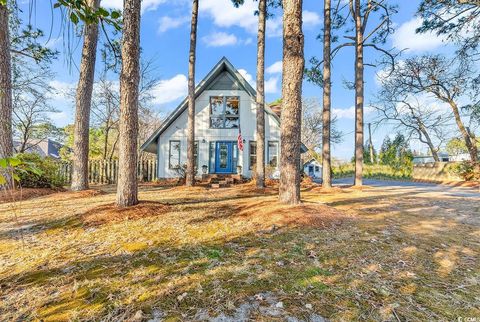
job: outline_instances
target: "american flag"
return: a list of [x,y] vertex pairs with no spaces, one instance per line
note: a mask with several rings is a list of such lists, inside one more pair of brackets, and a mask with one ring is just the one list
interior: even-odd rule
[[241,129],[239,126],[239,133],[237,139],[238,149],[241,151],[243,151],[244,146],[243,143],[243,139],[241,133]]

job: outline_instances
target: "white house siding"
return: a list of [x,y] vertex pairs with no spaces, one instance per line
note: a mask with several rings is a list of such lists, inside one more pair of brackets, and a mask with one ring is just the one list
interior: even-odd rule
[[[305,174],[312,177],[312,178],[316,178],[321,179],[322,177],[322,165],[317,161],[310,161],[305,164],[303,170]],[[309,171],[309,167],[312,166],[314,171],[312,175]]]
[[[240,97],[240,123],[242,135],[245,141],[243,152],[239,150],[238,164],[242,166],[242,175],[250,178],[253,172],[248,169],[249,151],[249,141],[256,141],[256,105],[254,99],[246,92],[242,90],[205,90],[196,100],[195,131],[195,140],[199,142],[198,171],[199,176],[202,172],[201,165],[209,165],[209,143],[216,141],[237,141],[238,133],[238,129],[211,129],[209,124],[210,120],[210,111],[209,104],[211,96],[236,96]],[[178,176],[174,170],[168,168],[169,156],[169,143],[172,139],[180,141],[180,164],[186,164],[187,128],[187,109],[158,137],[158,176],[161,178],[169,178]],[[278,123],[271,114],[266,114],[265,122],[266,142],[266,148],[269,141],[278,141],[280,144],[280,131]]]

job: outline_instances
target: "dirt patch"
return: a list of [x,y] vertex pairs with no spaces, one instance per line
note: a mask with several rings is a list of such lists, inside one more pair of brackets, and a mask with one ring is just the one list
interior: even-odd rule
[[328,228],[340,225],[347,220],[351,220],[351,217],[347,216],[342,212],[331,207],[317,204],[313,205],[307,204],[303,204],[303,205],[282,209],[279,213],[282,217],[279,222],[286,225],[298,227],[298,226],[303,227]]
[[82,221],[87,226],[96,226],[114,222],[118,222],[126,220],[133,220],[161,215],[169,211],[169,207],[161,203],[148,201],[141,201],[138,205],[131,207],[123,208],[119,208],[114,204],[109,204],[96,207],[91,209],[82,215]]
[[320,186],[315,186],[309,191],[322,194],[330,194],[345,193],[349,192],[348,190],[340,187],[334,187],[328,188]]
[[22,189],[18,189],[6,191],[4,190],[0,190],[0,203],[6,203],[25,200],[31,199],[60,192],[58,191],[63,191],[62,189],[40,188],[24,188]]
[[107,192],[97,189],[87,189],[89,190],[77,191],[67,191],[60,193],[55,196],[58,199],[74,199],[89,198],[107,194],[105,193]]

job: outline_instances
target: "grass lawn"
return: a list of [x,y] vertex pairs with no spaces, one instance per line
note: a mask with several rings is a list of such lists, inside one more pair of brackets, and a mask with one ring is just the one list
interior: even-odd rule
[[333,320],[381,320],[400,321],[455,320],[459,317],[480,317],[480,203],[478,198],[457,197],[396,189],[366,187],[362,190],[339,188],[327,191],[313,185],[302,187],[303,204],[294,208],[277,204],[275,187],[261,192],[246,184],[227,189],[209,190],[202,188],[143,186],[140,191],[141,204],[129,210],[116,211],[112,206],[115,198],[113,186],[80,193],[62,192],[14,203],[0,203],[0,320],[159,320],[173,321],[206,320],[238,321],[250,319],[266,321],[291,319],[321,321],[322,317]]

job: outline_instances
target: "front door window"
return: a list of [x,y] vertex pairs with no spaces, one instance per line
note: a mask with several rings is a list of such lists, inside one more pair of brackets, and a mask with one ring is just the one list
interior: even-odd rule
[[223,170],[227,169],[228,163],[228,147],[227,143],[220,143],[219,150],[220,148],[219,155],[219,167]]
[[236,142],[225,141],[221,142],[216,142],[215,147],[215,173],[234,173],[236,167],[238,155]]

